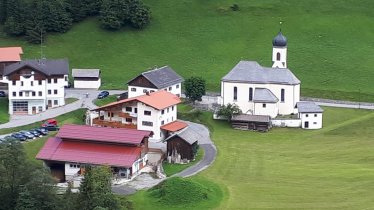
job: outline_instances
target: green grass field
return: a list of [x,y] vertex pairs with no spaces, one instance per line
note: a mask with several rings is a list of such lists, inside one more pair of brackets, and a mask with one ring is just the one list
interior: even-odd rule
[[110,103],[117,101],[117,95],[109,95],[108,97],[101,99],[95,99],[93,102],[95,105],[101,107],[99,106],[103,106]]
[[[152,10],[152,20],[150,25],[141,31],[126,28],[118,32],[110,32],[99,29],[98,19],[90,19],[74,26],[67,34],[49,36],[43,50],[47,58],[55,58],[68,57],[72,68],[98,68],[102,70],[103,81],[102,89],[124,88],[124,83],[141,72],[155,66],[169,65],[184,77],[201,76],[207,80],[207,88],[212,91],[218,91],[221,78],[241,59],[254,60],[265,66],[271,66],[272,39],[279,30],[279,21],[283,21],[282,30],[288,38],[288,66],[302,82],[302,95],[365,101],[374,101],[374,86],[372,85],[374,61],[372,57],[374,50],[371,43],[374,35],[373,7],[374,1],[368,0],[329,0],[283,0],[251,0],[219,0],[211,1],[189,0],[180,1],[166,0],[155,1],[143,0]],[[40,46],[31,45],[17,38],[8,38],[0,34],[0,46],[21,45],[24,49],[24,58],[40,58]],[[233,12],[229,7],[234,3],[238,4],[241,11]]]
[[0,98],[0,124],[5,123],[9,121],[8,106],[8,99],[6,98]]

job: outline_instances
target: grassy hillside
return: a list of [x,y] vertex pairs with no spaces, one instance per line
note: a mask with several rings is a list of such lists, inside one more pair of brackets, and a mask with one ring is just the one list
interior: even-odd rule
[[[266,67],[271,65],[272,39],[279,30],[279,21],[283,21],[282,30],[289,40],[288,53],[288,66],[302,80],[302,95],[369,101],[374,101],[374,87],[371,82],[374,77],[374,66],[372,37],[374,37],[374,26],[373,15],[374,1],[368,0],[327,0],[266,0],[235,0],[216,0],[212,1],[190,0],[175,1],[171,0],[161,0],[157,1],[143,0],[151,7],[153,16],[151,24],[141,32],[126,28],[119,32],[108,32],[100,29],[96,19],[90,19],[76,26],[66,34],[50,36],[44,48],[45,55],[49,58],[69,57],[71,67],[80,68],[101,68],[103,73],[103,88],[124,88],[124,83],[139,73],[154,66],[169,65],[183,76],[202,75],[207,81],[209,90],[215,91],[219,90],[220,79],[241,59],[255,60]],[[40,46],[31,46],[18,39],[11,39],[0,35],[0,46],[19,45],[24,46],[25,58],[39,58]],[[229,7],[236,2],[241,10],[233,13]]]

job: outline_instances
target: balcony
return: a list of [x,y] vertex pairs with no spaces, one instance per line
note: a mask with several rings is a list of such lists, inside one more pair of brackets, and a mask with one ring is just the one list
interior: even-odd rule
[[99,118],[95,118],[94,120],[93,118],[93,124],[98,126],[107,127],[125,128],[133,129],[137,129],[137,125],[133,124],[124,124],[120,121],[114,121],[100,120]]

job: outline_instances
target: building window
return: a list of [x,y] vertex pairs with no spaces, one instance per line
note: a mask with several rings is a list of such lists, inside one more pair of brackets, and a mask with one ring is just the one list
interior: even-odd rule
[[167,91],[166,87],[164,90]]
[[36,92],[32,92],[32,96],[36,96]]
[[21,82],[21,86],[24,86],[24,82],[22,80]]
[[266,108],[266,104],[265,103],[261,105],[263,106],[261,107]]
[[23,96],[23,92],[19,92],[19,96],[22,97]]
[[48,90],[48,95],[49,95],[53,92],[51,90]]
[[167,108],[167,113],[169,113],[169,108]]
[[137,113],[137,108],[134,108],[134,113]]
[[51,83],[51,79],[49,77],[48,82],[49,85]]
[[42,85],[42,80],[38,80],[38,84],[41,85]]
[[57,90],[54,90],[54,93],[55,95],[59,93],[58,92]]
[[127,107],[124,109],[128,112],[132,112],[132,107]]
[[172,87],[169,87],[169,91],[173,90],[172,89]]
[[281,102],[285,102],[285,89],[281,89]]
[[147,121],[142,121],[142,125],[145,126],[153,126],[153,122]]
[[54,100],[54,105],[58,105],[58,100]]
[[133,92],[136,92],[136,88],[131,88],[132,93]]
[[164,125],[164,120],[162,120],[161,123],[161,125]]
[[68,76],[65,76],[65,81],[68,81]]
[[174,107],[176,106],[172,106],[172,111],[174,111]]
[[253,88],[249,88],[249,101],[252,101],[253,99]]
[[114,117],[114,113],[113,112],[109,112],[107,113],[108,117]]
[[57,83],[57,80],[59,79],[55,78],[54,79],[54,83]]
[[15,97],[16,96],[16,92],[12,92],[12,95]]
[[42,96],[42,91],[39,91],[38,94],[38,96]]
[[25,97],[29,97],[29,91],[26,91],[25,93]]
[[149,91],[147,89],[143,89],[143,93],[147,93]]
[[237,87],[234,87],[234,93],[233,100],[236,101],[237,99]]
[[144,111],[144,115],[152,116],[151,115],[151,111]]
[[281,54],[278,52],[276,58],[277,56],[277,61],[280,61]]
[[12,82],[13,87],[14,86],[16,85],[16,81],[14,79]]
[[39,106],[38,109],[39,112],[42,112],[43,111],[43,107],[41,106]]
[[179,89],[179,84],[177,84],[176,87],[176,89]]
[[126,122],[131,123],[132,123],[132,118],[126,118]]
[[32,87],[34,83],[33,82],[32,80],[30,83]]
[[317,117],[317,114],[314,114],[314,117]]
[[154,90],[150,90],[150,93],[156,92]]
[[161,113],[163,115],[165,110],[162,110]]
[[313,122],[314,125],[318,124],[316,123],[318,122]]
[[308,117],[308,114],[306,114],[306,117]]

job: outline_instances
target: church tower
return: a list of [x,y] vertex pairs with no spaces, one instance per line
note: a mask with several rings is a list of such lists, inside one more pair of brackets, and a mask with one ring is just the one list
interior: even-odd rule
[[273,42],[273,46],[272,59],[273,63],[272,68],[287,68],[287,38],[280,32],[274,38],[272,44]]

